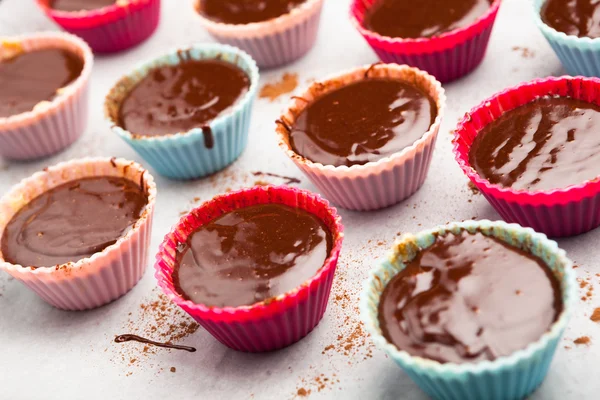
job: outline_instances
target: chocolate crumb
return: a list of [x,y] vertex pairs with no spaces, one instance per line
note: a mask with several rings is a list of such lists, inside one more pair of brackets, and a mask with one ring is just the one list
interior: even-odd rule
[[297,88],[298,84],[298,78],[297,74],[289,73],[284,73],[280,81],[265,84],[262,88],[259,95],[260,98],[267,98],[271,101],[275,100],[281,96],[293,92]]
[[600,308],[596,308],[593,313],[591,317],[590,318],[591,321],[596,322],[600,322]]
[[297,395],[303,397],[304,397],[308,395],[308,393],[306,389],[304,388],[300,388],[299,390],[298,388]]
[[586,345],[590,344],[591,340],[588,336],[583,336],[578,338],[573,341],[576,345]]
[[516,52],[520,52],[521,57],[524,58],[531,58],[535,57],[535,52],[527,47],[515,46],[511,49]]
[[170,372],[175,373],[176,371],[176,367],[171,367],[170,370]]
[[480,190],[477,187],[473,182],[469,181],[468,183],[468,187],[471,192],[472,195],[478,195],[480,194]]

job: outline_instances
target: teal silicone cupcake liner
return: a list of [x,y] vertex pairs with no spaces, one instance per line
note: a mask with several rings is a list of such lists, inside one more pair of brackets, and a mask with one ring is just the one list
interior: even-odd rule
[[600,77],[600,39],[582,38],[572,35],[568,35],[563,32],[558,31],[544,23],[541,17],[541,9],[547,0],[533,0],[533,6],[534,20],[541,31],[551,46],[569,75],[575,76],[579,75],[593,77]]
[[[413,235],[405,235],[396,243],[391,253],[371,271],[364,287],[360,302],[361,316],[367,329],[376,345],[387,353],[421,389],[434,399],[453,400],[510,400],[521,399],[529,395],[541,385],[547,373],[557,346],[568,321],[577,297],[576,278],[571,262],[555,242],[529,228],[524,228],[516,224],[483,220],[449,224]],[[417,252],[434,244],[436,234],[457,233],[464,230],[472,232],[479,231],[486,235],[495,237],[541,258],[560,280],[564,309],[558,319],[546,333],[537,341],[507,357],[502,357],[495,360],[469,364],[443,364],[435,361],[413,356],[399,349],[385,339],[380,328],[378,318],[378,308],[382,292],[391,279],[405,267],[405,263],[410,261],[416,256]]]
[[[252,108],[257,92],[259,77],[258,69],[254,60],[246,53],[234,47],[216,44],[203,44],[175,50],[163,56],[139,66],[130,74],[122,78],[110,91],[105,100],[105,115],[111,124],[112,130],[126,142],[153,168],[161,175],[173,179],[184,180],[204,177],[221,170],[235,161],[246,148]],[[163,65],[175,65],[189,58],[198,60],[218,58],[238,66],[248,74],[251,83],[248,92],[234,105],[230,111],[216,118],[208,124],[213,138],[213,143],[206,143],[203,130],[199,127],[186,132],[163,136],[147,137],[133,134],[117,125],[118,113],[121,103],[132,88],[153,68]]]

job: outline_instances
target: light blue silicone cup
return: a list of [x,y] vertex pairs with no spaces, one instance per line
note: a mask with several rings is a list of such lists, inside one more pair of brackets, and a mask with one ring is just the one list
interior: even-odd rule
[[[376,345],[387,353],[425,393],[434,399],[447,400],[513,400],[525,398],[539,387],[547,374],[551,361],[574,306],[577,296],[576,276],[570,261],[563,250],[559,249],[557,243],[550,240],[544,235],[518,225],[484,220],[454,223],[400,238],[387,258],[371,271],[363,289],[360,301],[361,316],[366,327]],[[436,235],[442,235],[449,232],[458,233],[463,230],[472,232],[480,231],[484,234],[498,238],[509,244],[522,249],[541,258],[560,280],[564,309],[558,319],[546,333],[537,341],[507,357],[501,357],[494,361],[486,361],[470,364],[444,364],[431,360],[413,356],[400,350],[383,336],[378,319],[378,308],[382,292],[391,279],[413,259],[419,251],[433,245]]]
[[533,11],[536,24],[551,46],[569,75],[576,76],[600,77],[600,38],[594,39],[586,37],[582,38],[572,35],[568,35],[563,32],[558,31],[544,23],[541,17],[541,9],[547,0],[533,0]]
[[[112,130],[133,148],[145,161],[161,175],[172,179],[183,180],[200,178],[221,170],[235,161],[246,148],[252,108],[257,93],[259,74],[255,61],[246,53],[232,46],[216,44],[200,44],[187,48],[175,50],[163,56],[138,66],[133,72],[119,81],[108,94],[105,104],[105,114],[112,126]],[[153,68],[164,65],[176,65],[183,59],[219,59],[236,65],[247,73],[251,82],[248,92],[226,113],[219,116],[208,124],[215,142],[212,147],[206,147],[203,130],[199,127],[186,132],[162,136],[146,137],[142,135],[135,135],[117,125],[118,110],[127,93]]]

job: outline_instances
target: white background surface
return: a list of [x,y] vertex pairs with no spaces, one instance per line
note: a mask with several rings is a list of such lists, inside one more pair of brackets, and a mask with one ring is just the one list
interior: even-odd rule
[[[177,220],[180,212],[192,207],[194,196],[205,200],[229,188],[235,189],[255,183],[250,171],[265,171],[300,177],[300,188],[315,190],[277,147],[274,132],[274,121],[288,101],[284,97],[272,103],[261,98],[255,105],[248,149],[229,170],[209,179],[185,183],[167,181],[154,173],[159,189],[149,266],[144,278],[126,297],[92,312],[63,312],[49,306],[4,273],[0,277],[0,399],[293,399],[299,388],[311,389],[310,399],[424,399],[422,392],[381,352],[366,345],[353,348],[347,356],[335,349],[322,354],[324,348],[357,327],[357,315],[332,301],[322,323],[302,342],[281,351],[262,355],[242,354],[226,349],[201,329],[179,343],[196,347],[196,353],[161,350],[132,367],[119,359],[123,347],[138,344],[113,344],[114,335],[128,332],[123,328],[133,310],[134,319],[140,304],[156,297],[152,260],[162,237]],[[461,115],[495,92],[529,79],[564,73],[559,62],[532,22],[529,0],[504,0],[492,37],[488,53],[480,68],[460,81],[447,85],[448,107],[428,179],[418,194],[401,204],[378,212],[358,213],[340,210],[346,229],[346,238],[338,270],[344,280],[335,286],[334,295],[347,290],[353,304],[357,301],[357,290],[373,262],[387,251],[398,232],[411,232],[454,220],[499,217],[481,196],[470,194],[466,179],[452,157],[450,133]],[[110,132],[102,117],[103,97],[114,82],[134,65],[174,47],[191,43],[212,41],[194,17],[189,0],[164,0],[161,26],[150,40],[130,51],[112,56],[97,57],[92,76],[89,126],[82,139],[66,151],[54,157],[34,163],[11,163],[0,159],[0,194],[37,170],[60,161],[87,156],[115,156],[142,161],[124,142]],[[560,346],[546,381],[532,399],[598,399],[600,384],[596,367],[600,354],[600,326],[588,318],[600,299],[593,298],[587,302],[581,302]],[[262,73],[261,84],[278,80],[284,72],[298,72],[301,88],[309,80],[378,60],[348,20],[349,0],[327,0],[316,48],[299,62],[281,69]],[[57,29],[36,7],[33,0],[1,0],[0,5],[0,35]],[[580,237],[559,241],[579,266],[578,275],[588,277],[600,272],[597,260],[600,229]],[[592,341],[591,346],[574,346],[573,339],[588,334]],[[314,379],[321,374],[331,380],[320,392]],[[533,54],[526,58],[515,46],[528,48]],[[278,184],[277,178],[262,179]],[[600,278],[591,279],[597,287]],[[174,365],[176,373],[167,371]],[[372,350],[373,358],[365,357]]]

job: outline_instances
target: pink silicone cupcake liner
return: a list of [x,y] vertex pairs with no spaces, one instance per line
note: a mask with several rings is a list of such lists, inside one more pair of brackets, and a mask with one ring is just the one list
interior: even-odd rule
[[516,190],[491,183],[480,176],[469,164],[469,154],[471,146],[476,136],[483,128],[506,112],[528,103],[539,97],[549,95],[573,98],[600,105],[600,78],[561,77],[536,80],[503,91],[486,100],[466,114],[458,126],[454,136],[454,151],[456,159],[463,171],[479,189],[490,203],[507,222],[516,222],[552,237],[561,237],[577,235],[600,226],[600,179],[595,179],[565,188],[545,191],[534,191]]
[[149,38],[156,29],[160,18],[160,0],[135,0],[117,1],[114,5],[95,10],[72,12],[57,11],[50,7],[51,0],[36,0],[46,14],[65,30],[82,38],[90,45],[94,52],[107,53],[121,51],[132,47]]
[[260,68],[272,68],[287,64],[298,59],[307,53],[313,46],[316,40],[320,21],[321,12],[324,0],[308,0],[294,9],[289,13],[272,20],[262,22],[239,25],[219,23],[210,20],[201,14],[200,7],[201,0],[195,0],[195,11],[208,32],[220,42],[237,47],[250,54]]
[[[440,83],[430,75],[420,70],[403,65],[389,64],[376,64],[358,68],[312,84],[305,93],[298,97],[294,97],[290,106],[285,114],[281,116],[276,131],[279,137],[279,145],[299,168],[319,189],[327,199],[344,208],[354,210],[375,210],[395,204],[411,196],[423,185],[427,175],[439,129],[444,114],[446,97]],[[298,154],[291,148],[287,126],[291,126],[309,103],[326,93],[368,77],[385,77],[406,81],[420,88],[435,100],[438,110],[438,116],[428,131],[412,145],[389,157],[362,165],[336,167],[313,162]]]
[[467,27],[448,32],[432,38],[405,39],[382,36],[365,28],[363,22],[366,12],[377,0],[353,0],[351,8],[351,19],[356,28],[361,34],[383,62],[390,63],[406,64],[426,71],[442,82],[448,82],[459,78],[469,73],[481,63],[485,55],[491,32],[502,0],[494,0],[488,12],[473,24]]
[[73,82],[60,90],[52,101],[39,102],[33,110],[5,118],[0,118],[0,156],[15,160],[30,160],[48,156],[63,150],[77,140],[83,133],[87,124],[88,102],[88,84],[93,64],[93,55],[86,43],[74,36],[62,33],[41,33],[31,35],[6,38],[0,38],[0,59],[11,57],[18,53],[50,48],[56,48],[65,49],[79,55],[84,61],[84,67],[80,76]]
[[[185,215],[166,237],[160,247],[156,260],[156,276],[159,286],[168,297],[188,313],[202,326],[218,340],[225,345],[238,351],[255,352],[269,351],[285,347],[300,340],[312,331],[321,320],[326,309],[330,291],[333,281],[343,238],[343,225],[335,209],[330,207],[327,201],[312,193],[288,187],[259,186],[218,196]],[[284,204],[305,210],[319,217],[331,231],[333,240],[332,251],[322,267],[310,281],[302,283],[294,290],[266,301],[249,306],[217,308],[193,303],[182,298],[177,292],[174,286],[172,276],[176,263],[178,245],[186,241],[189,235],[203,225],[225,213],[239,208],[268,203]]]
[[0,240],[6,226],[15,214],[28,202],[46,191],[64,183],[77,179],[96,176],[109,176],[122,177],[141,184],[148,194],[148,205],[140,218],[129,232],[114,244],[88,258],[76,262],[53,267],[43,267],[35,269],[25,266],[11,264],[5,261],[0,252],[0,268],[19,280],[50,304],[63,310],[82,310],[94,308],[110,302],[120,297],[132,289],[141,278],[146,268],[148,247],[150,242],[156,192],[156,188],[152,176],[137,163],[121,159],[97,158],[88,158],[58,164],[35,174],[15,186],[0,201]]

